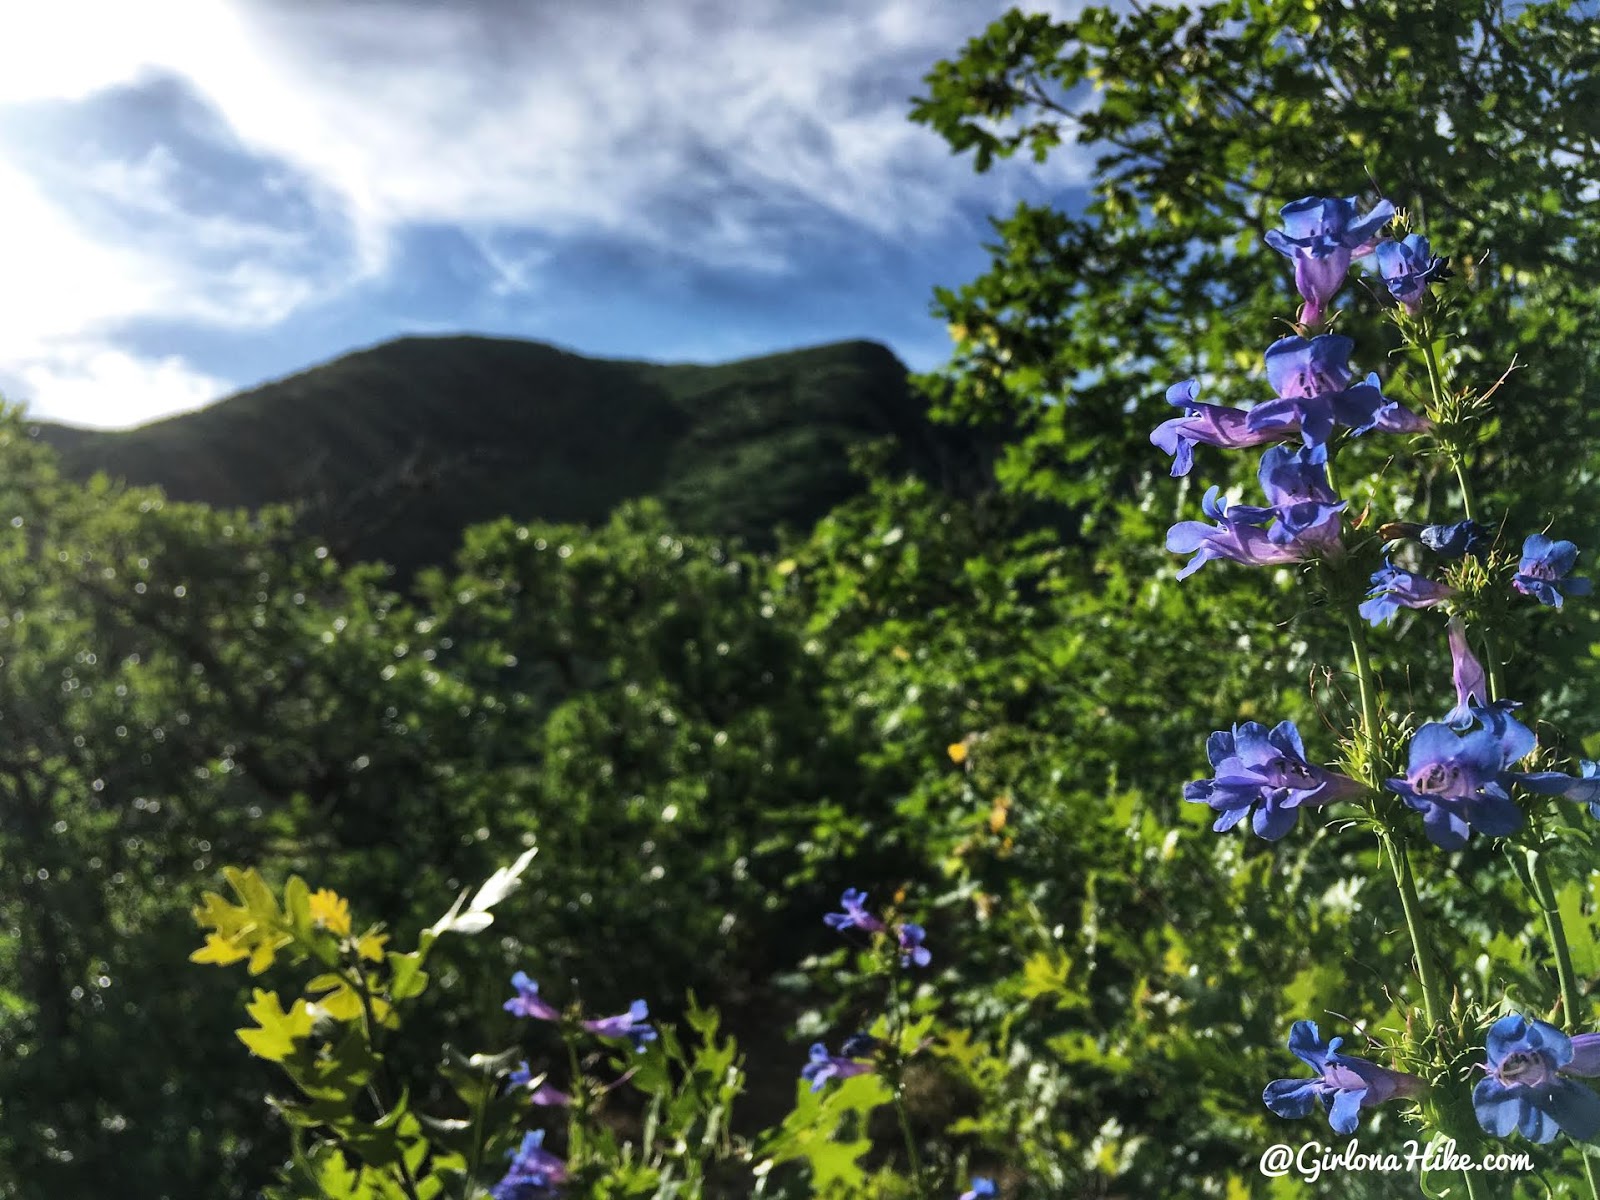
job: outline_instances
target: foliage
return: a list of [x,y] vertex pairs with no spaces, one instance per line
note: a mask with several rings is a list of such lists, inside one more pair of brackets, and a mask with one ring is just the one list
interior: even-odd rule
[[[1002,19],[931,74],[916,115],[979,165],[1011,152],[1096,157],[1078,212],[1023,208],[997,224],[994,269],[936,301],[955,338],[952,363],[921,381],[959,432],[929,433],[892,360],[861,344],[710,369],[601,364],[503,343],[401,343],[122,441],[127,473],[154,480],[195,445],[218,477],[168,481],[184,496],[235,477],[263,490],[222,500],[309,499],[302,513],[199,508],[105,481],[69,484],[14,414],[1,419],[0,788],[0,1195],[253,1195],[468,1195],[499,1178],[532,1109],[506,1082],[520,1061],[580,1101],[544,1125],[580,1196],[949,1197],[986,1174],[1007,1200],[1065,1196],[1294,1196],[1318,1189],[1259,1175],[1256,1156],[1292,1134],[1259,1103],[1295,1019],[1358,1020],[1374,1057],[1457,1085],[1481,1058],[1479,1026],[1504,998],[1548,1018],[1557,917],[1590,1010],[1600,911],[1581,810],[1538,827],[1551,889],[1484,837],[1417,872],[1428,959],[1454,986],[1438,1027],[1426,1021],[1413,946],[1373,830],[1401,818],[1398,801],[1312,823],[1281,844],[1215,834],[1182,789],[1204,771],[1204,734],[1246,721],[1297,721],[1310,761],[1377,778],[1402,770],[1415,713],[1441,712],[1443,640],[1421,614],[1403,613],[1379,656],[1376,737],[1350,741],[1362,704],[1342,613],[1365,585],[1383,522],[1451,516],[1462,460],[1502,541],[1450,574],[1468,622],[1496,630],[1504,675],[1543,722],[1545,766],[1593,752],[1595,610],[1576,600],[1537,619],[1507,591],[1519,533],[1559,517],[1558,534],[1591,549],[1595,351],[1578,318],[1594,307],[1596,230],[1588,199],[1595,28],[1576,5],[1360,5],[1227,1]],[[1198,500],[1148,443],[1166,385],[1195,376],[1212,403],[1262,399],[1260,349],[1281,326],[1283,261],[1259,242],[1277,207],[1302,195],[1368,193],[1368,173],[1452,262],[1428,329],[1385,320],[1356,292],[1337,319],[1390,394],[1439,415],[1447,445],[1403,469],[1392,442],[1340,439],[1337,465],[1353,552],[1348,570],[1208,568],[1179,585],[1160,534]],[[886,941],[840,942],[819,918],[845,884],[927,928],[928,969],[897,970]],[[442,485],[430,496],[405,466],[441,400],[471,392],[485,406],[424,474]],[[1470,1102],[1364,1112],[1363,1141],[1399,1145],[1420,1121],[1476,1137]],[[834,1049],[855,1029],[882,1039],[870,1070],[812,1089],[796,1081],[810,1042]],[[540,975],[563,1015],[507,1029],[505,979],[522,968]],[[648,995],[659,1037],[640,1053],[581,1026]],[[412,532],[407,595],[327,550],[397,548]],[[518,889],[494,888],[492,933],[432,942],[488,924],[472,882],[519,854]],[[258,435],[265,419],[326,442],[329,474],[306,483],[304,448]],[[109,442],[51,432],[73,476],[114,461]],[[1341,1176],[1343,1196],[1415,1195],[1416,1178]],[[1244,458],[1201,447],[1195,478],[1245,484]],[[887,431],[901,456],[854,452],[866,483],[847,477],[845,449]],[[991,442],[1004,443],[998,496],[972,490]],[[384,396],[388,424],[326,392]],[[600,393],[615,401],[607,441],[586,420]],[[211,937],[189,969],[196,904]],[[539,453],[475,458],[483,439]],[[1431,394],[1430,351],[1450,395]]]
[[954,483],[982,475],[983,457],[966,438],[928,423],[925,402],[909,389],[905,369],[883,345],[847,342],[711,366],[593,360],[537,343],[478,337],[410,338],[380,345],[139,429],[114,433],[38,425],[40,438],[60,450],[63,474],[84,480],[101,471],[134,484],[158,485],[172,498],[224,507],[293,504],[300,508],[300,525],[346,561],[384,559],[407,578],[419,568],[446,564],[468,526],[500,517],[600,525],[623,501],[653,496],[663,500],[675,532],[738,538],[768,546],[781,526],[804,529],[860,486],[845,462],[849,447],[892,437],[895,465]]

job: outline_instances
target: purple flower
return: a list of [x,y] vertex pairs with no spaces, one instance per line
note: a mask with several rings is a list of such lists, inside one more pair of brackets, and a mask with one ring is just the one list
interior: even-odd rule
[[1372,587],[1359,609],[1360,615],[1375,626],[1392,622],[1402,608],[1418,609],[1436,606],[1455,594],[1455,589],[1396,567],[1386,558],[1384,567],[1371,576]]
[[1174,458],[1170,474],[1175,477],[1187,475],[1193,465],[1193,445],[1205,444],[1227,449],[1246,448],[1277,440],[1279,433],[1253,430],[1248,426],[1248,414],[1245,410],[1197,402],[1198,383],[1192,379],[1170,386],[1165,393],[1168,403],[1184,409],[1186,415],[1163,422],[1150,434],[1150,442]]
[[1600,1076],[1600,1034],[1586,1033],[1570,1036],[1570,1043],[1573,1054],[1572,1059],[1559,1069],[1564,1075],[1589,1077]]
[[994,1197],[998,1194],[995,1183],[987,1177],[975,1176],[971,1178],[971,1187],[960,1196],[957,1200],[980,1200],[980,1198]]
[[1225,559],[1252,565],[1278,565],[1341,552],[1338,514],[1346,505],[1335,497],[1326,479],[1326,446],[1292,450],[1277,445],[1264,454],[1257,476],[1271,506],[1228,505],[1219,499],[1219,488],[1211,487],[1202,500],[1202,510],[1219,523],[1214,526],[1198,521],[1182,521],[1170,527],[1165,544],[1170,552],[1193,554],[1191,560],[1178,572],[1178,579],[1186,578],[1212,559]]
[[1379,272],[1391,294],[1413,314],[1419,313],[1429,282],[1443,277],[1446,261],[1432,255],[1427,237],[1413,233],[1398,241],[1385,241],[1376,246],[1376,259]]
[[1376,236],[1394,215],[1393,204],[1381,199],[1364,217],[1357,214],[1357,198],[1337,199],[1306,197],[1283,207],[1280,213],[1285,229],[1268,231],[1265,238],[1270,246],[1294,261],[1296,286],[1305,303],[1301,318],[1310,325],[1322,322],[1326,305],[1343,285],[1352,259],[1372,252]]
[[560,1013],[539,995],[539,985],[523,971],[518,971],[510,981],[519,994],[504,1003],[503,1008],[515,1016],[550,1021],[559,1021]]
[[1316,807],[1347,798],[1359,791],[1359,785],[1347,776],[1307,763],[1299,733],[1291,721],[1283,721],[1269,732],[1261,723],[1249,722],[1210,735],[1206,749],[1216,777],[1185,784],[1184,799],[1207,804],[1219,814],[1212,828],[1220,832],[1229,830],[1250,814],[1255,833],[1269,842],[1283,838],[1295,825],[1301,808]]
[[1525,778],[1509,772],[1508,767],[1526,757],[1535,747],[1534,734],[1508,714],[1514,702],[1499,702],[1496,706],[1471,710],[1484,727],[1460,737],[1444,723],[1432,722],[1423,725],[1411,739],[1407,777],[1388,779],[1387,786],[1401,796],[1408,807],[1423,813],[1426,837],[1445,851],[1460,849],[1474,830],[1493,836],[1507,836],[1523,826],[1523,813],[1511,800],[1508,786]]
[[534,1080],[528,1062],[524,1061],[510,1075],[508,1081],[513,1089],[529,1087],[529,1102],[541,1106],[568,1106],[571,1102],[571,1097],[548,1084],[542,1077],[538,1087],[530,1087]]
[[1535,598],[1542,604],[1560,609],[1563,605],[1563,593],[1555,587],[1555,583],[1562,583],[1565,591],[1577,596],[1588,596],[1592,589],[1591,581],[1581,577],[1568,578],[1578,552],[1576,546],[1568,541],[1556,541],[1538,533],[1526,538],[1513,585],[1518,591]]
[[897,926],[896,931],[900,953],[900,964],[903,969],[914,964],[919,967],[926,967],[931,961],[931,953],[923,945],[925,934],[924,928],[916,924],[908,923]]
[[1424,526],[1410,522],[1388,522],[1379,529],[1386,542],[1409,538],[1417,539],[1429,550],[1447,559],[1459,558],[1466,554],[1479,555],[1490,546],[1492,538],[1488,529],[1474,521],[1466,520],[1448,525],[1432,525]]
[[1341,552],[1339,514],[1347,505],[1333,493],[1326,474],[1327,446],[1293,449],[1278,445],[1264,453],[1258,472],[1258,480],[1277,519],[1267,533],[1272,543],[1295,548],[1303,558],[1315,555],[1334,555]]
[[867,893],[851,888],[842,893],[841,902],[844,912],[826,914],[823,919],[828,926],[842,932],[851,928],[858,928],[870,933],[881,932],[887,928],[879,918],[865,911]]
[[1486,672],[1479,661],[1472,653],[1467,640],[1465,627],[1459,617],[1452,617],[1448,625],[1448,640],[1452,657],[1452,674],[1457,696],[1457,705],[1445,718],[1445,723],[1455,730],[1465,730],[1472,722],[1474,709],[1486,706],[1488,699]]
[[802,1068],[801,1077],[810,1082],[812,1093],[821,1090],[830,1080],[846,1078],[871,1072],[874,1068],[872,1064],[845,1057],[831,1056],[823,1043],[818,1043],[811,1046],[809,1053],[810,1061]]
[[1489,529],[1471,520],[1464,520],[1450,525],[1431,525],[1421,528],[1416,535],[1424,546],[1443,557],[1458,558],[1466,554],[1478,555],[1489,546],[1491,539]]
[[557,1194],[560,1185],[566,1181],[567,1171],[564,1161],[543,1149],[544,1130],[538,1130],[526,1134],[519,1148],[511,1155],[512,1161],[507,1173],[491,1190],[492,1200],[544,1200]]
[[[1488,1030],[1486,1076],[1474,1087],[1473,1104],[1481,1127],[1493,1136],[1505,1138],[1515,1130],[1539,1145],[1553,1140],[1559,1131],[1579,1141],[1591,1140],[1600,1130],[1600,1098],[1588,1087],[1558,1074],[1576,1061],[1574,1039],[1548,1023],[1513,1014],[1501,1018]],[[1586,1073],[1595,1055],[1589,1042],[1578,1073]]]
[[1287,1048],[1317,1074],[1308,1079],[1278,1079],[1269,1084],[1262,1094],[1265,1105],[1277,1116],[1297,1120],[1309,1115],[1317,1100],[1323,1104],[1335,1132],[1346,1135],[1356,1132],[1360,1111],[1396,1098],[1415,1098],[1423,1092],[1425,1081],[1414,1075],[1380,1066],[1363,1059],[1338,1053],[1344,1039],[1336,1037],[1324,1045],[1315,1022],[1303,1020],[1293,1025]]
[[1342,335],[1320,335],[1310,339],[1294,336],[1279,339],[1265,353],[1266,372],[1277,398],[1257,405],[1246,414],[1246,426],[1253,434],[1285,437],[1298,433],[1308,447],[1326,443],[1336,426],[1350,427],[1355,435],[1374,430],[1392,433],[1417,433],[1430,429],[1432,424],[1382,395],[1377,375],[1371,372],[1363,382],[1351,386],[1352,371],[1347,360],[1355,343]]
[[1168,551],[1193,555],[1178,573],[1178,579],[1187,578],[1209,561],[1223,559],[1250,565],[1279,565],[1299,561],[1306,557],[1296,547],[1272,542],[1263,526],[1272,518],[1268,510],[1242,505],[1230,506],[1219,498],[1219,488],[1212,486],[1202,499],[1202,511],[1218,523],[1214,526],[1201,521],[1181,521],[1169,528],[1165,544]]
[[1517,781],[1531,790],[1542,794],[1556,796],[1579,803],[1587,804],[1591,816],[1600,819],[1600,763],[1585,759],[1579,759],[1580,774],[1576,777],[1553,771],[1521,774],[1516,777]]
[[642,1052],[648,1042],[656,1040],[657,1032],[646,1023],[648,1016],[648,1005],[640,998],[631,1004],[628,1012],[614,1016],[584,1021],[581,1027],[596,1036],[617,1038],[626,1037],[632,1040],[635,1051]]
[[572,1097],[568,1094],[557,1089],[547,1083],[543,1083],[536,1088],[530,1090],[528,1098],[531,1104],[543,1107],[569,1107],[572,1102]]

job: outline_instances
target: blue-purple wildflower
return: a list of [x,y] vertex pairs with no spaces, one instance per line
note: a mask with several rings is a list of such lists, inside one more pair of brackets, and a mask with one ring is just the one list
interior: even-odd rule
[[1474,710],[1488,705],[1487,675],[1481,663],[1470,649],[1464,624],[1459,617],[1452,617],[1448,625],[1448,640],[1452,658],[1452,674],[1457,696],[1457,705],[1445,718],[1445,723],[1458,731],[1468,728],[1474,719]]
[[1573,1055],[1570,1061],[1560,1068],[1562,1075],[1586,1077],[1600,1076],[1600,1034],[1592,1033],[1570,1035],[1570,1043]]
[[1366,599],[1359,607],[1360,615],[1375,626],[1391,623],[1402,608],[1420,609],[1437,606],[1455,594],[1455,589],[1411,572],[1395,567],[1386,557],[1384,567],[1371,576],[1371,586]]
[[646,1044],[657,1039],[657,1033],[647,1022],[649,1014],[647,1002],[640,998],[634,1001],[626,1013],[604,1018],[583,1021],[582,1026],[586,1031],[601,1037],[630,1038],[636,1051],[642,1052]]
[[1302,741],[1293,722],[1283,721],[1271,730],[1256,721],[1235,725],[1231,731],[1215,731],[1208,740],[1207,753],[1214,770],[1214,778],[1186,783],[1183,796],[1187,801],[1206,804],[1219,814],[1212,828],[1223,833],[1250,815],[1253,831],[1265,840],[1278,841],[1293,829],[1303,808],[1318,807],[1354,796],[1361,786],[1346,776],[1307,762]]
[[883,921],[864,909],[868,893],[852,888],[845,890],[841,898],[843,912],[826,914],[823,919],[829,927],[842,932],[852,927],[871,933],[881,932],[887,929]]
[[1277,445],[1263,455],[1257,477],[1269,501],[1269,507],[1230,505],[1219,499],[1219,488],[1210,488],[1202,501],[1202,510],[1219,523],[1213,526],[1199,521],[1182,521],[1170,527],[1165,544],[1171,552],[1193,554],[1190,560],[1178,573],[1178,579],[1186,578],[1210,560],[1225,559],[1251,565],[1277,565],[1341,553],[1339,515],[1346,505],[1335,496],[1326,478],[1326,446],[1294,449]]
[[[1588,1087],[1562,1076],[1577,1060],[1573,1039],[1552,1025],[1512,1013],[1497,1020],[1488,1032],[1486,1075],[1474,1088],[1473,1105],[1480,1124],[1487,1133],[1503,1138],[1516,1131],[1539,1145],[1552,1141],[1559,1131],[1584,1142],[1600,1134],[1600,1097]],[[1599,1067],[1593,1042],[1587,1042],[1577,1074],[1586,1074]]]
[[1554,796],[1578,803],[1586,804],[1591,815],[1600,820],[1600,763],[1586,759],[1579,759],[1579,776],[1552,771],[1526,773],[1517,776],[1517,782],[1537,793]]
[[811,1045],[809,1053],[810,1061],[802,1068],[801,1077],[810,1083],[812,1092],[820,1091],[830,1080],[847,1078],[871,1072],[875,1069],[872,1063],[858,1061],[854,1058],[831,1055],[822,1042]]
[[1591,581],[1582,577],[1570,576],[1578,551],[1573,542],[1553,540],[1539,533],[1526,538],[1513,584],[1517,591],[1535,598],[1542,604],[1560,609],[1563,605],[1563,592],[1578,596],[1588,596],[1592,589]]
[[1483,726],[1460,737],[1445,723],[1431,722],[1420,727],[1410,743],[1407,776],[1387,780],[1387,786],[1401,796],[1407,806],[1423,814],[1426,837],[1441,849],[1459,850],[1473,832],[1505,837],[1521,828],[1525,817],[1509,795],[1509,784],[1538,778],[1512,773],[1509,768],[1532,752],[1537,742],[1532,732],[1509,715],[1516,703],[1503,701],[1491,706],[1471,709],[1471,714]]
[[1287,1048],[1316,1073],[1310,1078],[1273,1080],[1262,1093],[1265,1105],[1276,1115],[1290,1119],[1304,1119],[1319,1101],[1328,1114],[1332,1130],[1345,1136],[1356,1132],[1360,1111],[1397,1098],[1416,1098],[1426,1088],[1422,1078],[1338,1052],[1344,1040],[1340,1037],[1323,1044],[1316,1023],[1303,1019],[1293,1025]]
[[1294,261],[1296,287],[1305,302],[1301,317],[1306,324],[1319,324],[1324,320],[1326,305],[1342,287],[1353,259],[1373,252],[1378,234],[1394,215],[1393,204],[1381,199],[1367,214],[1358,215],[1358,198],[1343,199],[1307,197],[1284,206],[1280,213],[1284,228],[1266,233],[1267,244]]
[[1408,538],[1417,540],[1426,548],[1445,559],[1457,559],[1467,554],[1480,556],[1492,546],[1492,533],[1488,528],[1474,521],[1464,520],[1451,524],[1420,525],[1412,522],[1395,521],[1382,524],[1379,532],[1385,541],[1394,541]]
[[512,1161],[507,1173],[491,1190],[492,1200],[545,1200],[558,1195],[560,1186],[567,1180],[567,1168],[563,1160],[543,1149],[544,1130],[527,1132],[518,1149],[508,1156]]
[[1174,458],[1170,474],[1175,477],[1187,475],[1193,466],[1193,447],[1199,443],[1226,449],[1247,448],[1277,440],[1282,436],[1277,431],[1252,429],[1248,422],[1249,414],[1246,410],[1197,402],[1198,382],[1192,379],[1172,385],[1166,392],[1167,403],[1183,409],[1186,415],[1162,422],[1150,435],[1150,442]]
[[527,1088],[529,1103],[540,1106],[570,1106],[571,1096],[551,1086],[541,1074],[537,1087],[533,1085],[534,1076],[527,1061],[523,1061],[510,1075],[508,1081],[513,1089]]
[[555,1022],[560,1020],[560,1012],[539,996],[539,985],[523,971],[517,971],[510,981],[518,994],[503,1004],[504,1010],[515,1016]]
[[1432,255],[1428,239],[1414,232],[1399,240],[1385,241],[1377,245],[1375,253],[1379,273],[1391,294],[1414,315],[1419,313],[1429,283],[1442,277],[1445,270],[1445,260]]
[[906,923],[895,927],[900,955],[900,965],[904,968],[914,964],[919,967],[927,967],[931,961],[931,953],[923,944],[926,930],[918,924]]
[[997,1196],[997,1189],[993,1180],[989,1178],[980,1176],[973,1176],[970,1182],[970,1188],[961,1194],[958,1200],[980,1200]]
[[1427,548],[1444,558],[1459,558],[1468,554],[1477,556],[1489,548],[1492,538],[1490,530],[1472,520],[1464,520],[1448,525],[1428,525],[1418,531],[1417,538]]
[[1279,339],[1265,353],[1266,374],[1277,398],[1258,404],[1246,414],[1246,429],[1255,434],[1278,438],[1299,434],[1306,445],[1317,446],[1327,442],[1336,426],[1348,427],[1357,435],[1373,430],[1391,433],[1417,433],[1430,429],[1430,423],[1383,395],[1375,372],[1359,383],[1351,385],[1352,373],[1348,360],[1355,343],[1349,338],[1339,335],[1320,335],[1310,339],[1294,336]]

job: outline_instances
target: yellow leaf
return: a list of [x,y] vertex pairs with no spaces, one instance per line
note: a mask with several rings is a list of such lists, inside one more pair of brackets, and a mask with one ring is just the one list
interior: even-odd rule
[[213,963],[219,965],[227,965],[249,957],[251,953],[239,946],[232,940],[216,933],[207,934],[205,945],[190,956],[189,961],[196,963]]
[[338,989],[320,998],[317,1003],[331,1018],[340,1021],[352,1021],[362,1015],[362,1004],[358,995],[348,987],[341,985]]
[[309,898],[309,911],[316,922],[340,937],[348,937],[352,928],[352,920],[348,901],[329,889],[319,889]]
[[376,963],[382,963],[384,959],[384,947],[388,940],[387,935],[368,933],[361,938],[357,944],[358,953],[363,958]]
[[947,748],[947,753],[952,762],[959,765],[968,760],[969,748],[965,741],[951,743]]
[[249,956],[247,967],[249,974],[254,975],[262,974],[273,963],[278,943],[272,939],[264,939],[257,942]]

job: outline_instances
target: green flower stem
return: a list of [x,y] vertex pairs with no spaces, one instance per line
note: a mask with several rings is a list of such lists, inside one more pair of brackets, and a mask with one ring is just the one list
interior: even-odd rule
[[[1385,831],[1379,839],[1393,873],[1413,951],[1416,973],[1422,993],[1424,1011],[1431,1031],[1438,1027],[1443,1010],[1438,979],[1425,947],[1420,903],[1407,850],[1391,833]],[[1380,725],[1373,675],[1363,626],[1358,614],[1352,611],[1347,616],[1361,701],[1363,728],[1367,745],[1368,777],[1364,782],[1376,794],[1381,755],[1378,733]]]
[[1565,1025],[1570,1030],[1575,1030],[1580,1016],[1578,987],[1570,951],[1553,884],[1544,859],[1538,850],[1530,849],[1526,854],[1533,890],[1545,919],[1547,929],[1555,954]]
[[1417,890],[1407,848],[1392,837],[1385,837],[1385,842],[1412,945],[1418,979],[1423,993],[1424,1012],[1431,1028],[1437,1029],[1443,1017],[1444,1007],[1441,1001],[1441,988],[1434,964],[1428,953],[1423,937],[1424,924]]
[[[1386,829],[1380,836],[1380,843],[1391,866],[1410,939],[1430,1037],[1439,1029],[1443,1010],[1439,981],[1424,944],[1421,908],[1407,849]],[[1353,611],[1347,614],[1362,708],[1362,722],[1367,744],[1368,786],[1377,791],[1381,752],[1378,738],[1379,718],[1374,682],[1364,628],[1358,614]],[[1468,1200],[1479,1200],[1471,1171],[1462,1173]]]
[[581,1072],[577,1049],[572,1039],[570,1031],[563,1029],[563,1038],[569,1061],[569,1094],[572,1100],[568,1107],[569,1118],[568,1133],[568,1169],[575,1168],[579,1165],[584,1146],[583,1125],[587,1116],[588,1094]]
[[[1413,873],[1406,847],[1386,829],[1380,836],[1380,843],[1391,866],[1411,942],[1416,973],[1431,1038],[1439,1028],[1443,1011],[1439,981],[1423,940],[1424,925]],[[1381,753],[1378,735],[1380,723],[1374,681],[1364,628],[1357,612],[1347,613],[1362,708],[1362,721],[1367,743],[1368,786],[1376,793],[1381,765]],[[1473,1174],[1469,1171],[1462,1173],[1468,1200],[1478,1200]]]
[[[1569,1030],[1575,1029],[1578,1019],[1579,996],[1570,951],[1547,867],[1537,850],[1529,849],[1527,853],[1530,887],[1541,910],[1555,955],[1565,1024]],[[1424,321],[1422,346],[1435,412],[1441,412],[1444,401],[1443,377],[1433,346],[1431,325]],[[1463,455],[1458,447],[1451,445],[1447,449],[1459,489],[1463,513],[1468,520],[1476,520],[1476,506]],[[1484,650],[1488,699],[1491,703],[1500,698],[1499,661],[1491,634],[1485,630],[1480,632]],[[1600,1200],[1600,1184],[1591,1158],[1583,1153],[1585,1177],[1593,1200]],[[1468,1197],[1475,1197],[1472,1173],[1465,1173]]]
[[[1422,328],[1422,346],[1434,411],[1441,412],[1445,401],[1443,377],[1433,346],[1431,323],[1424,321]],[[1463,515],[1469,520],[1476,520],[1477,508],[1473,491],[1468,478],[1465,457],[1456,445],[1447,445],[1446,450],[1458,485]],[[1500,665],[1492,636],[1486,629],[1479,632],[1482,641],[1490,702],[1499,698],[1501,692],[1499,674]]]
[[913,1132],[911,1128],[908,1114],[903,1101],[901,1082],[898,1069],[892,1087],[893,1103],[907,1150],[909,1168],[915,1193],[919,1200],[926,1200],[923,1175]]
[[[389,1095],[399,1094],[388,1059],[380,1050],[378,1043],[380,1025],[376,1018],[371,990],[366,969],[361,960],[359,950],[351,943],[351,963],[346,980],[347,985],[353,981],[362,1006],[363,1026],[369,1051],[378,1062],[379,1070]],[[398,1180],[408,1200],[420,1200],[418,1186],[402,1153],[397,1168]],[[388,1102],[373,1084],[368,1090],[379,1112],[380,1119],[387,1117],[392,1110]]]
[[920,1200],[928,1200],[920,1158],[903,1097],[903,1074],[904,1064],[900,1046],[905,1020],[904,1005],[901,994],[901,975],[895,968],[895,948],[890,944],[887,972],[888,991],[886,997],[887,1036],[892,1056],[892,1073],[889,1078],[892,1100],[907,1153],[907,1164],[911,1177],[915,1196]]
[[1464,461],[1452,450],[1451,458],[1461,496],[1463,513],[1468,520],[1475,520],[1475,507],[1470,486],[1467,479]]
[[462,1200],[472,1200],[478,1191],[478,1180],[482,1167],[482,1157],[486,1139],[487,1110],[493,1085],[482,1088],[473,1120],[471,1151],[468,1161],[468,1169],[463,1179]]

